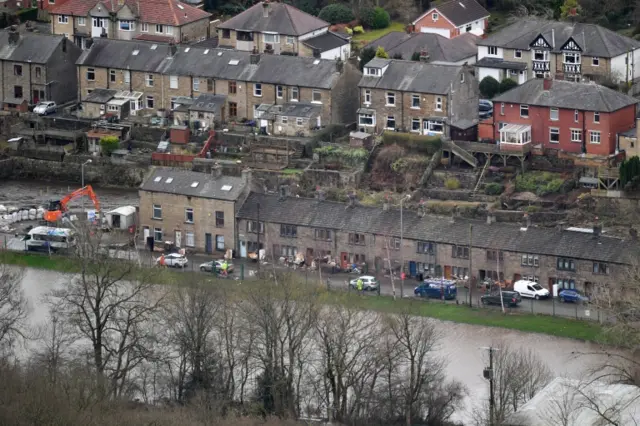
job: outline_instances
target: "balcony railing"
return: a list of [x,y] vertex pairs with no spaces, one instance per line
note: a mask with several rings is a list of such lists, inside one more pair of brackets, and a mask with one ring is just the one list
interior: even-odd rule
[[540,71],[545,72],[550,71],[550,62],[548,61],[538,61],[534,60],[532,63],[532,67],[533,71]]
[[564,63],[563,66],[564,73],[573,74],[580,74],[581,72],[581,64],[574,64]]

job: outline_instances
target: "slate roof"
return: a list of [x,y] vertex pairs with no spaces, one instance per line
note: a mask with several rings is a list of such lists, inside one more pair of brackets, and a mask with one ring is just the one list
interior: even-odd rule
[[[181,195],[202,198],[232,201],[237,201],[244,189],[245,183],[243,179],[239,177],[222,176],[217,178],[210,174],[190,171],[172,168],[155,168],[139,188],[143,191]],[[174,178],[171,182],[167,184],[167,178]],[[231,186],[230,190],[222,190],[226,186]],[[192,187],[193,182],[198,182],[197,187]],[[159,177],[161,178],[157,183],[156,180]]]
[[462,69],[462,66],[444,65],[438,65],[421,62],[390,59],[383,59],[377,58],[365,65],[366,68],[373,62],[380,67],[388,66],[381,77],[369,76],[365,74],[361,79],[359,83],[360,87],[374,88],[404,91],[409,91],[418,93],[443,94],[449,93],[451,83],[459,74]]
[[[19,35],[18,43],[14,45],[9,43],[9,31],[0,31],[0,60],[4,60],[16,62],[26,62],[30,61],[33,63],[44,64],[48,62],[64,38],[64,35],[52,35],[29,32],[20,32]],[[72,42],[67,40],[68,43]]]
[[92,91],[84,100],[84,102],[101,103],[99,104],[105,103],[109,101],[114,97],[118,90],[105,89],[97,88]]
[[500,58],[483,57],[483,58],[476,62],[474,65],[478,67],[494,68],[503,69],[509,69],[524,70],[527,68],[527,64],[523,62],[506,61]]
[[302,117],[307,118],[316,116],[321,113],[321,109],[320,105],[307,103],[291,102],[293,103],[286,103],[282,105],[282,111],[274,114],[281,116],[298,117]]
[[547,91],[543,87],[544,79],[532,79],[498,96],[493,100],[494,104],[501,102],[581,110],[586,111],[611,112],[616,111],[630,105],[637,104],[638,100],[625,94],[594,83],[578,83],[561,80],[552,80],[551,90]]
[[368,47],[376,48],[379,46],[383,47],[390,57],[400,54],[404,60],[410,60],[413,54],[425,50],[430,57],[428,62],[458,62],[473,57],[477,54],[477,48],[476,44],[479,38],[471,33],[467,33],[450,39],[438,34],[430,33],[421,33],[391,32],[369,43]]
[[541,34],[551,46],[553,52],[560,52],[565,43],[571,38],[581,47],[583,56],[610,58],[618,56],[631,50],[640,48],[640,42],[594,24],[574,23],[528,19],[519,19],[517,22],[479,41],[477,45],[500,47],[521,50],[529,50],[532,42]]
[[304,44],[312,48],[320,49],[320,52],[325,52],[345,45],[351,43],[348,39],[329,31],[327,32],[318,36],[303,41],[303,45]]
[[440,14],[444,16],[456,26],[462,26],[468,23],[473,22],[487,17],[491,14],[475,0],[451,0],[440,4],[435,5],[413,22],[415,24],[434,9],[437,9]]
[[238,51],[225,49],[208,49],[191,46],[173,46],[176,50],[175,55],[171,56],[171,46],[164,44],[156,44],[137,40],[131,41],[96,38],[90,49],[84,51],[76,63],[82,65],[104,68],[123,69],[169,75],[180,75],[285,85],[330,89],[338,80],[339,74],[336,70],[336,61],[309,57],[300,57],[280,55],[261,54],[258,64],[250,64],[251,52]]
[[107,0],[70,0],[65,3],[53,8],[50,13],[54,15],[69,15],[86,17],[89,13],[96,5],[101,4],[107,11],[116,13],[126,5],[138,17],[140,21],[146,23],[176,26],[180,26],[200,20],[209,18],[211,14],[201,9],[176,0],[146,0],[142,1],[134,0],[126,0],[123,2]]
[[[506,223],[491,224],[481,221],[457,218],[453,224],[450,217],[427,215],[420,217],[416,212],[405,209],[403,213],[403,236],[407,239],[465,246],[469,245],[469,225],[473,224],[473,238],[472,245],[479,248],[496,249],[512,252],[559,256],[621,264],[630,250],[638,250],[638,243],[601,235],[597,239],[593,234],[532,226],[523,231],[519,225]],[[384,210],[380,208],[357,205],[352,208],[343,203],[304,198],[288,197],[281,201],[278,196],[260,194],[252,192],[237,213],[237,218],[257,220],[257,204],[260,203],[260,221],[323,228],[396,237],[400,237],[400,211],[396,209]]]
[[288,4],[279,2],[274,2],[266,3],[270,9],[270,13],[268,17],[264,17],[263,6],[264,2],[258,2],[247,10],[218,25],[217,28],[228,29],[252,32],[272,32],[285,35],[299,36],[322,28],[329,27],[328,23],[316,17],[306,13]]
[[221,95],[207,94],[200,94],[193,102],[189,108],[190,111],[199,111],[219,113],[221,106],[223,106],[226,101],[226,96]]

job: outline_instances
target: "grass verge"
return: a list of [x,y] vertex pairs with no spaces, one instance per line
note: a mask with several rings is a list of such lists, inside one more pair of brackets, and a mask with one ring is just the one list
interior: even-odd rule
[[[537,315],[526,313],[518,313],[502,314],[499,310],[478,308],[470,308],[464,305],[446,304],[413,299],[394,300],[390,297],[363,296],[354,293],[321,291],[321,303],[336,304],[385,313],[409,313],[413,315],[466,324],[497,327],[525,332],[540,333],[558,337],[579,339],[586,341],[602,341],[603,329],[598,322],[543,315]],[[26,267],[51,270],[66,273],[78,272],[80,268],[78,263],[67,257],[0,251],[0,263],[11,264]],[[158,274],[153,276],[154,283],[169,285],[179,285],[186,282],[200,282],[204,280],[229,289],[236,289],[240,287],[229,285],[236,282],[225,279],[208,278],[202,273],[175,270],[158,270]],[[244,282],[243,291],[260,291],[258,282]],[[149,268],[142,268],[148,272]]]
[[398,31],[402,32],[405,31],[405,25],[400,22],[392,22],[389,27],[383,29],[373,30],[368,31],[362,34],[353,34],[353,40],[362,44],[365,44],[377,39],[393,31]]

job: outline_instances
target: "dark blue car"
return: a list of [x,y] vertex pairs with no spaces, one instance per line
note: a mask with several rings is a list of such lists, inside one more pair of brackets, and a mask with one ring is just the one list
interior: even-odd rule
[[457,294],[457,289],[454,281],[445,279],[427,279],[415,288],[414,293],[417,296],[421,297],[451,300],[456,298]]
[[561,302],[578,303],[585,303],[589,302],[589,297],[582,294],[578,291],[574,289],[562,289],[558,294],[559,298]]

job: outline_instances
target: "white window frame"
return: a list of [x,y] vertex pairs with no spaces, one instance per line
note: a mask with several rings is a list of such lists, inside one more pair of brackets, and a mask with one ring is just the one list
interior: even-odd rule
[[104,18],[94,17],[92,19],[92,27],[95,28],[105,28],[104,22]]
[[559,119],[559,109],[557,108],[551,108],[549,109],[550,113],[550,120],[553,121],[558,121]]
[[288,124],[288,116],[281,116],[281,121],[280,119],[281,124]]
[[[153,204],[152,207],[152,219],[157,220],[162,220],[162,209],[161,205],[157,204]],[[157,210],[159,213],[159,215],[156,215]]]
[[[127,20],[120,20],[119,23],[119,28],[121,31],[130,32],[135,31],[135,21]],[[123,28],[123,24],[127,24],[128,25],[128,29]]]
[[78,26],[86,26],[86,18],[84,17],[77,17],[76,20],[77,18],[76,22]]
[[[533,51],[533,53],[532,60],[537,61],[549,62],[549,52],[545,50],[539,50],[537,49]],[[543,59],[536,59],[536,55],[537,53],[541,53],[543,57]]]
[[[395,130],[397,128],[396,124],[397,125],[396,121],[395,116],[387,116],[385,122],[385,129],[391,130]],[[389,127],[388,124],[390,120],[393,121],[393,127]]]
[[301,117],[297,117],[296,120],[296,125],[299,126],[303,126],[303,118]]
[[[266,45],[266,43],[272,44],[276,44],[280,42],[279,35],[280,34],[273,34],[263,33],[263,41]],[[267,37],[271,38],[272,36],[273,40],[274,41],[269,41]]]
[[173,35],[173,27],[171,26],[166,25],[164,29],[165,29],[165,34],[169,35]]
[[599,59],[601,58],[597,57],[592,57],[592,66],[599,66]]
[[442,97],[439,97],[439,96],[435,98],[435,110],[438,111],[442,111],[443,109],[443,101]]
[[[520,117],[523,118],[529,118],[529,105],[520,104]],[[526,110],[526,115],[523,115],[523,110]]]
[[286,44],[289,45],[293,45],[295,41],[295,40],[293,36],[287,36],[286,39]]
[[145,83],[146,87],[154,87],[154,78],[153,74],[146,74],[145,77]]
[[593,144],[600,144],[601,142],[601,132],[599,131],[590,130],[590,143]]
[[500,105],[500,115],[505,115],[505,105],[506,104],[502,103]]
[[169,78],[169,85],[170,89],[178,89],[179,87],[179,79],[177,75],[170,75]]
[[107,111],[112,112],[117,112],[118,110],[118,106],[116,105],[107,105]]
[[253,95],[256,97],[262,97],[262,84],[260,83],[254,83],[253,88]]
[[[559,144],[560,142],[560,129],[556,127],[550,127],[549,130],[549,142],[553,144]],[[557,135],[558,139],[557,141],[553,141],[551,136],[553,135]]]
[[[154,109],[155,107],[155,100],[154,96],[150,95],[147,95],[146,98],[145,107],[148,109]],[[149,106],[149,102],[150,100],[153,105],[152,107]]]
[[574,122],[577,123],[579,122],[579,112],[578,110],[574,110]]
[[[395,92],[386,92],[385,95],[385,106],[390,106],[395,107],[396,105],[396,99]],[[390,98],[392,98],[392,103],[389,102]]]
[[297,87],[292,87],[290,93],[290,101],[294,102],[298,102],[299,100],[299,88]]
[[[422,124],[420,119],[418,118],[412,118],[411,121],[411,132],[416,132],[420,133],[422,128]],[[417,128],[414,128],[414,124],[416,124],[417,122]]]
[[[87,68],[86,73],[86,80],[89,81],[95,81],[95,68]],[[93,76],[91,79],[89,76],[90,72]]]
[[[157,241],[162,241],[163,239],[163,232],[162,228],[153,228],[153,232],[154,240]],[[160,235],[160,238],[157,238],[158,234]]]
[[276,96],[278,99],[282,99],[283,98],[284,90],[283,86],[281,85],[277,85],[276,88]]
[[124,81],[126,83],[130,83],[130,72],[129,70],[125,70],[123,71]]
[[148,24],[149,23],[142,23],[141,26],[141,32],[147,32],[149,31]]
[[[375,116],[374,114],[366,114],[360,113],[358,117],[358,122],[360,126],[370,127],[374,127],[376,123]],[[371,118],[371,123],[363,123],[362,119],[363,117],[369,119],[367,118]]]
[[68,15],[58,15],[58,23],[61,24],[68,24],[69,20],[69,19]]
[[[581,64],[581,56],[579,52],[564,52],[563,55],[563,63],[566,64],[571,64],[573,65],[577,64]],[[569,57],[573,58],[574,62],[568,62],[567,59]]]
[[195,247],[195,236],[194,232],[189,231],[185,233],[185,245],[188,247]]
[[155,32],[161,34],[165,33],[164,32],[164,28],[165,26],[161,24],[156,24],[155,27]]
[[600,123],[600,113],[598,112],[594,112],[593,115],[593,123],[598,124]]
[[[195,219],[194,210],[194,209],[190,207],[186,207],[185,210],[185,217],[184,219],[185,223],[193,224]],[[191,215],[191,220],[189,220],[189,212]]]
[[[431,133],[441,134],[444,133],[444,123],[441,121],[435,121],[429,120],[425,123],[427,123],[427,130]],[[437,129],[436,131],[435,127],[439,127],[438,131]],[[424,123],[423,126],[424,128]]]
[[200,83],[200,79],[198,78],[194,78],[193,77],[192,82],[193,91],[198,92],[199,90]]
[[488,46],[487,48],[487,52],[488,56],[498,56],[498,47],[496,46]]
[[[419,94],[412,94],[411,103],[411,109],[420,109],[420,105],[421,97]],[[417,99],[417,103],[416,101]]]
[[113,69],[109,71],[109,81],[112,82],[116,82],[116,70],[113,70]]
[[570,129],[571,137],[571,142],[582,142],[582,129],[572,129],[574,128]]
[[369,105],[371,104],[371,90],[367,89],[364,92],[364,104]]
[[[317,104],[321,104],[322,102],[322,94],[320,90],[314,89],[312,91],[312,99],[311,103]],[[316,100],[316,95],[320,96],[319,97],[319,100]]]
[[439,18],[439,14],[437,12],[433,12],[432,15],[432,19],[435,23]]

